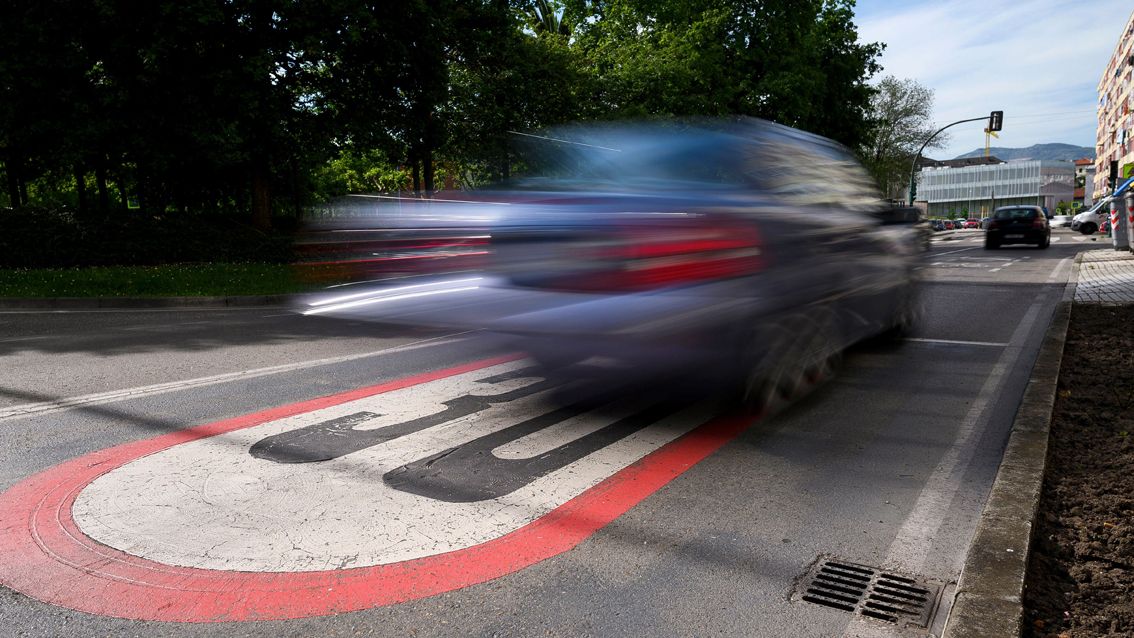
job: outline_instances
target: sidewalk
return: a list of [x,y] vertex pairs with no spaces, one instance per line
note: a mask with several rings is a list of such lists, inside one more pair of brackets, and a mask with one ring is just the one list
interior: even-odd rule
[[1075,303],[1101,304],[1108,305],[1134,303],[1134,253],[1109,249],[1099,249],[1082,253],[1074,299]]
[[1015,419],[1002,462],[970,547],[943,635],[947,638],[1019,637],[1023,628],[1023,593],[1031,547],[1032,528],[1036,518],[1044,479],[1049,436],[1058,379],[1073,304],[1121,305],[1134,303],[1134,254],[1107,248],[1081,252],[1078,256],[1067,289],[1047,332]]

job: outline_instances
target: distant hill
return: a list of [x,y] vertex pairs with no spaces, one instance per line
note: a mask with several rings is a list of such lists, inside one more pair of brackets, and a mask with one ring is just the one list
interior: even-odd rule
[[[1072,160],[1084,158],[1095,159],[1095,149],[1090,147],[1084,147],[1061,143],[1045,143],[1023,148],[991,147],[990,154],[1003,160],[1025,159],[1048,160]],[[978,148],[970,152],[959,155],[955,159],[984,156],[984,148]]]

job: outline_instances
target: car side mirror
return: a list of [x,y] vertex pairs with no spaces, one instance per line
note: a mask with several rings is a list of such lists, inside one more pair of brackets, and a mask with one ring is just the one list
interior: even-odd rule
[[896,224],[914,224],[922,221],[920,209],[913,207],[895,207],[884,209],[873,214],[883,225]]

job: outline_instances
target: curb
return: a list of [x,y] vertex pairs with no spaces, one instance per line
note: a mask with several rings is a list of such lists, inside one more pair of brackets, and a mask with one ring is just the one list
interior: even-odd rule
[[1015,637],[1021,635],[1023,612],[1022,599],[1030,550],[1033,524],[1037,513],[1044,479],[1049,432],[1057,385],[1082,254],[1076,256],[1069,281],[1042,344],[1013,424],[1003,458],[968,552],[942,638]]
[[290,295],[254,295],[252,296],[219,296],[137,297],[88,297],[32,298],[0,298],[0,309],[43,310],[121,309],[188,308],[211,308],[273,306],[282,306],[288,303]]

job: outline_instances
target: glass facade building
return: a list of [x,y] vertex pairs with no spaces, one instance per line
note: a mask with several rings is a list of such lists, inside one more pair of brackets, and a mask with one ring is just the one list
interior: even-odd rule
[[1052,214],[1058,201],[1071,201],[1074,193],[1074,165],[1069,162],[1036,160],[1024,160],[991,165],[934,168],[926,167],[919,172],[918,199],[927,202],[927,214],[932,217],[971,216],[986,216],[996,207],[1016,204],[1046,206]]

